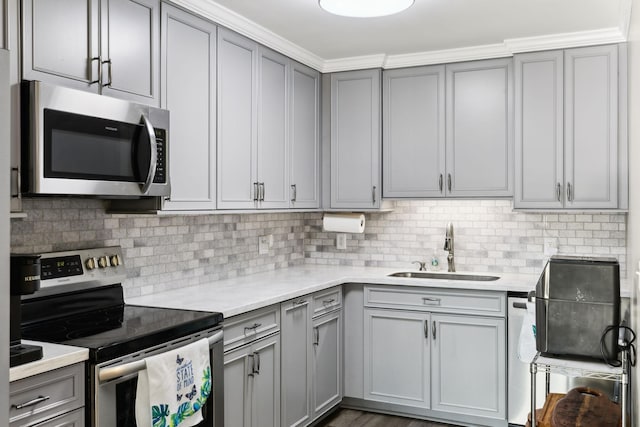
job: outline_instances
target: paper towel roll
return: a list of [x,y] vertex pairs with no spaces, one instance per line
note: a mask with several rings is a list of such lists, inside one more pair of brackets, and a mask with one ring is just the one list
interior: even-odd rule
[[333,214],[329,213],[325,213],[323,219],[323,227],[324,231],[344,233],[363,233],[365,228],[365,218],[364,214],[348,213]]

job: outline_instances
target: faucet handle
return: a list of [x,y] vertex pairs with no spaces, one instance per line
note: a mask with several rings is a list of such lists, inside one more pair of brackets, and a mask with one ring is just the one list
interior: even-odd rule
[[424,261],[414,261],[411,263],[418,264],[419,266],[419,271],[427,271],[426,264],[426,262]]

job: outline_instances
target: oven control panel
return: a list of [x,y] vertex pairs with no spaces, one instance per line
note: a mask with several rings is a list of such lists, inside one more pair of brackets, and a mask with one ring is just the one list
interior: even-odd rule
[[[34,296],[40,296],[44,293],[55,293],[60,292],[52,288],[62,286],[70,287],[68,290],[82,289],[87,287],[106,286],[122,283],[126,278],[126,271],[121,247],[117,246],[108,247],[58,252],[43,253],[40,258],[41,266],[41,289]],[[46,288],[51,288],[48,292]]]

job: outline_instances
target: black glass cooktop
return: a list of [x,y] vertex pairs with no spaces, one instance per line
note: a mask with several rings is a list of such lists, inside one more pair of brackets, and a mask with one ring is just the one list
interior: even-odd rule
[[57,343],[88,348],[90,361],[98,363],[168,342],[221,324],[223,319],[221,313],[171,309],[123,304],[121,300],[122,290],[117,288],[109,289],[100,293],[84,293],[67,296],[61,300],[49,298],[43,301],[23,302],[23,313],[22,334],[23,338],[40,341]]

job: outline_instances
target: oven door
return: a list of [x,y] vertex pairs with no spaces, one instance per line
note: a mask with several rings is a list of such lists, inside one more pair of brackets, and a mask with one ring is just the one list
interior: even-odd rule
[[23,83],[24,117],[30,118],[24,127],[29,149],[26,180],[28,192],[38,194],[72,194],[110,197],[133,196],[168,196],[167,144],[168,112],[140,104],[33,81]]
[[91,376],[92,383],[88,389],[89,396],[86,402],[91,402],[87,412],[87,424],[96,427],[138,427],[135,418],[135,406],[138,372],[144,368],[144,358],[177,348],[198,340],[206,336],[209,340],[210,346],[210,358],[212,370],[212,390],[206,404],[203,408],[203,421],[196,426],[203,427],[224,427],[224,407],[223,334],[222,329],[218,328],[200,334],[196,334],[145,351],[93,366]]

